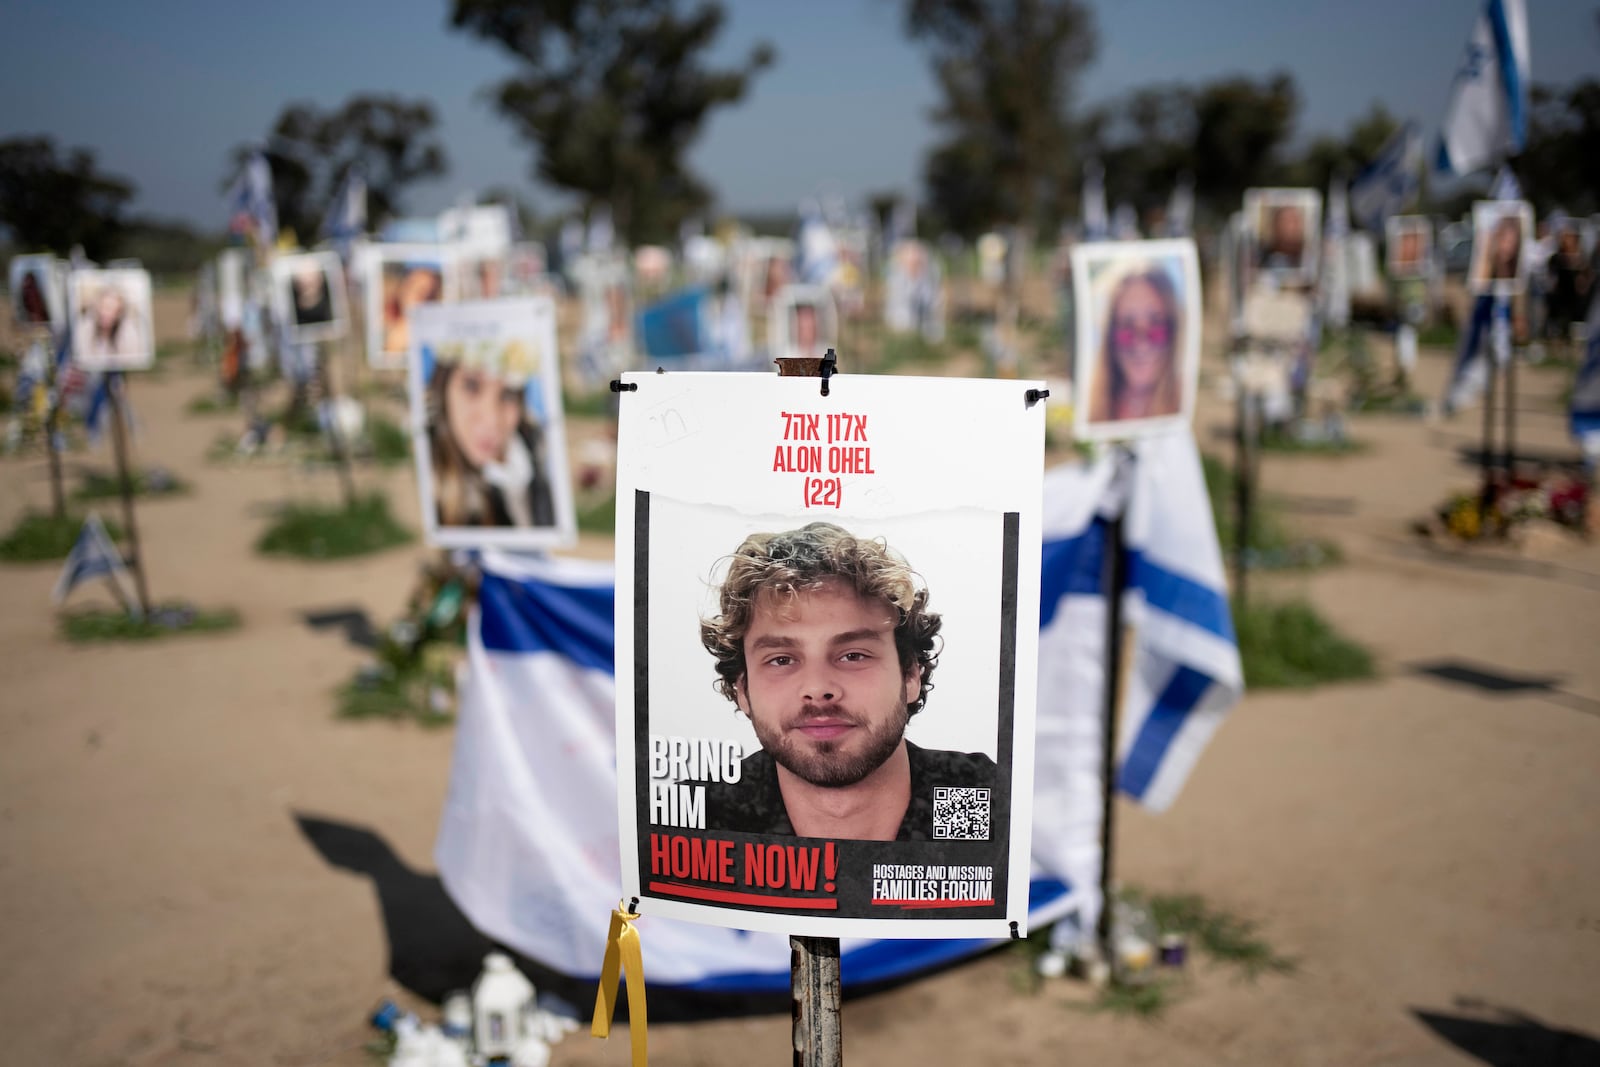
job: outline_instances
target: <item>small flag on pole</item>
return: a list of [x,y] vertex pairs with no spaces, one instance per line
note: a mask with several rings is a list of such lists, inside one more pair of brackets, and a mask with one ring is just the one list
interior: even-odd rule
[[257,149],[252,151],[227,194],[229,226],[230,233],[253,236],[259,248],[269,248],[276,244],[278,227],[270,165],[263,150]]
[[135,616],[139,615],[137,595],[121,555],[107,533],[97,513],[91,513],[85,521],[75,544],[67,557],[52,596],[53,603],[61,604],[77,585],[98,577],[106,577],[124,607]]
[[1373,162],[1356,177],[1349,187],[1349,211],[1361,227],[1375,234],[1383,234],[1388,217],[1403,213],[1415,198],[1419,190],[1423,147],[1422,138],[1415,123],[1408,122],[1392,135]]
[[1488,0],[1475,23],[1456,73],[1451,97],[1442,126],[1436,170],[1462,175],[1473,173],[1521,150],[1526,140],[1529,106],[1530,70],[1527,19],[1524,0]]

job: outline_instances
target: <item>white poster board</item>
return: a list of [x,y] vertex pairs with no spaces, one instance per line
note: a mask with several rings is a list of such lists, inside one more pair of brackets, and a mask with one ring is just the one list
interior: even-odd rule
[[432,545],[462,548],[491,546],[531,549],[569,544],[576,540],[576,522],[567,461],[554,302],[547,298],[533,297],[417,306],[411,314],[410,404],[425,534]]
[[272,261],[276,313],[293,343],[301,344],[338,339],[346,334],[349,318],[342,264],[337,253],[329,251],[280,256]]
[[1190,423],[1197,381],[1203,308],[1197,256],[1192,239],[1081,243],[1071,249],[1076,323],[1074,379],[1078,393],[1074,406],[1076,434],[1082,439],[1127,439],[1183,429]]
[[82,370],[107,372],[149,369],[154,363],[154,347],[151,279],[144,269],[83,269],[70,272],[68,277],[69,311],[72,323],[72,359]]
[[1044,404],[1027,397],[1041,382],[836,375],[824,397],[818,379],[735,373],[624,374],[618,454],[616,654],[619,811],[624,891],[643,900],[640,911],[723,926],[819,936],[1000,937],[1026,932],[1037,660],[1040,517]]

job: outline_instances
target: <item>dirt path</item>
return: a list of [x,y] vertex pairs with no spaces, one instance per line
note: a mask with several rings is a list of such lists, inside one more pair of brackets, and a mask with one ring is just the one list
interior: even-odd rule
[[[1534,562],[1453,559],[1421,551],[1403,530],[1450,487],[1473,481],[1455,448],[1475,440],[1475,414],[1453,425],[1368,417],[1353,424],[1369,450],[1347,458],[1269,457],[1265,485],[1297,506],[1296,527],[1336,540],[1348,556],[1344,567],[1270,582],[1274,594],[1305,593],[1341,628],[1374,648],[1383,668],[1379,681],[1300,694],[1251,694],[1221,731],[1173,811],[1157,818],[1129,808],[1121,821],[1125,879],[1158,890],[1192,890],[1260,921],[1274,947],[1300,961],[1296,975],[1243,983],[1206,969],[1159,1024],[1075,1011],[1084,991],[1069,982],[1020,994],[1018,957],[1002,952],[845,1008],[846,1052],[855,1063],[1474,1064],[1438,1031],[1540,1041],[1536,1026],[1511,1026],[1496,1008],[1600,1038],[1600,698],[1600,546]],[[0,959],[0,1024],[18,1061],[84,1064],[364,1064],[365,1015],[382,995],[409,996],[388,976],[390,947],[478,946],[446,921],[386,927],[387,919],[442,915],[430,855],[450,762],[451,732],[334,721],[332,691],[364,658],[336,632],[310,629],[304,613],[351,606],[383,625],[400,609],[425,550],[415,545],[349,564],[267,562],[250,547],[275,503],[335,497],[334,473],[285,465],[217,465],[202,458],[218,433],[239,433],[238,417],[184,414],[208,378],[182,365],[133,381],[140,463],[164,463],[195,484],[191,496],[139,504],[153,592],[243,611],[240,631],[143,646],[73,647],[56,637],[47,603],[56,565],[0,567],[0,693]],[[655,1063],[713,1065],[787,1060],[785,1016],[653,1027]],[[1524,374],[1525,441],[1555,451],[1569,447],[1552,403],[1565,380],[1551,371]],[[0,460],[0,525],[49,500],[42,458]],[[1481,692],[1418,672],[1443,660],[1556,680],[1553,691]],[[361,468],[359,483],[385,490],[408,522],[417,508],[410,471]],[[556,1050],[556,1064],[625,1063],[628,1046],[572,1037]],[[1427,354],[1420,384],[1436,396],[1449,359]],[[1227,411],[1208,396],[1198,426],[1204,444]],[[322,856],[331,831],[360,870],[339,869]],[[69,462],[111,467],[106,445]],[[607,556],[608,542],[588,540],[583,554]],[[1565,1062],[1533,1052],[1517,1062]]]

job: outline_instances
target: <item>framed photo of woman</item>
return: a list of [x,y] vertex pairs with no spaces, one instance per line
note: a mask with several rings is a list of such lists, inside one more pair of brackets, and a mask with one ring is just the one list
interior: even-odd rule
[[576,538],[576,525],[566,450],[554,303],[546,297],[419,305],[410,316],[410,402],[425,533],[433,545],[464,548],[494,546],[525,549],[571,544]]
[[1196,248],[1190,238],[1123,242],[1097,242],[1078,244],[1071,250],[1076,320],[1074,422],[1080,439],[1119,440],[1165,433],[1187,427],[1192,414],[1199,362],[1202,305]]
[[144,269],[77,269],[70,274],[68,287],[72,328],[72,359],[84,371],[120,371],[149,369],[154,363],[153,319],[150,276]]
[[278,313],[289,332],[290,339],[297,344],[337,339],[344,336],[349,320],[342,265],[338,255],[332,251],[280,256],[273,261],[272,268]]
[[1520,292],[1526,287],[1528,250],[1533,241],[1533,216],[1531,206],[1525,201],[1513,200],[1476,201],[1473,206],[1473,240],[1468,277],[1468,289],[1475,294],[1491,293],[1497,296],[1509,296]]

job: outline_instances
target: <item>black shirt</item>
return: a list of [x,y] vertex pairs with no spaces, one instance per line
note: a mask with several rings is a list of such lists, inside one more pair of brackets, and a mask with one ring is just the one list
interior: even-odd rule
[[[741,778],[737,783],[711,783],[706,788],[706,829],[795,836],[795,831],[787,813],[779,785],[775,760],[763,749],[743,759]],[[895,841],[933,840],[934,790],[941,787],[974,787],[994,789],[997,766],[986,754],[923,749],[907,741],[906,747],[910,765],[910,800]]]

